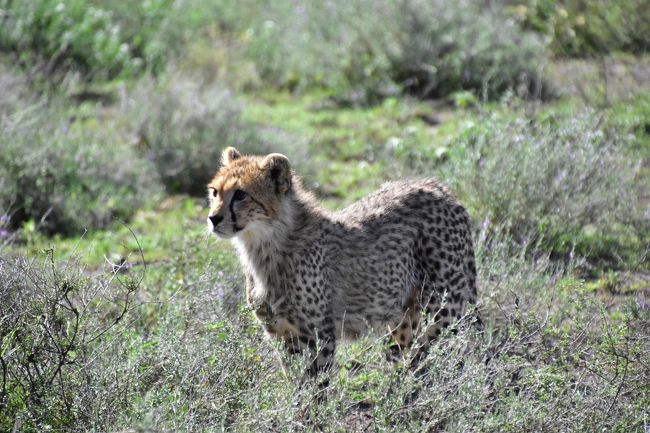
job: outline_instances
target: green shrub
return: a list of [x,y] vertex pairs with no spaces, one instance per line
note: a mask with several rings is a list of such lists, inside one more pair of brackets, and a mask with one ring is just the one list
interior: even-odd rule
[[21,107],[34,103],[37,99],[33,90],[28,85],[28,78],[16,71],[14,67],[9,66],[8,62],[3,61],[4,59],[0,56],[0,86],[3,90],[2,98],[0,98],[0,118],[7,116]]
[[62,69],[77,69],[91,78],[108,79],[122,75],[134,75],[146,69],[157,70],[163,66],[167,54],[164,47],[155,41],[164,20],[166,9],[170,5],[170,0],[138,1],[135,8],[131,2],[130,14],[117,15],[109,9],[103,9],[90,0],[68,0],[57,2],[46,0],[23,1],[19,0],[0,0],[0,49],[17,53],[19,58],[28,65],[33,61],[32,53],[36,53],[36,60],[44,62],[46,73]]
[[[198,420],[202,426],[231,423],[244,402],[236,393],[254,386],[261,371],[279,373],[273,364],[261,358],[269,356],[268,348],[255,348],[261,336],[247,316],[234,316],[233,311],[241,300],[241,285],[234,286],[233,279],[217,272],[205,273],[207,269],[215,270],[215,264],[208,260],[202,266],[194,259],[172,258],[162,273],[164,281],[151,293],[141,284],[150,277],[127,261],[111,272],[90,274],[72,258],[62,262],[54,259],[54,251],[48,251],[43,259],[0,258],[0,304],[3,312],[0,321],[0,430],[34,432],[61,430],[80,432],[107,431],[129,427],[148,418],[175,431],[191,430]],[[189,272],[187,280],[177,280],[180,270]],[[141,301],[152,295],[157,299],[155,304]],[[158,412],[163,406],[170,411]],[[187,293],[188,284],[194,288]]]
[[642,192],[638,184],[639,163],[626,155],[628,137],[613,130],[608,132],[600,126],[600,119],[590,111],[572,117],[548,116],[530,120],[522,118],[507,120],[494,116],[478,121],[474,126],[464,131],[455,146],[457,152],[443,169],[443,178],[448,179],[470,209],[476,221],[488,224],[505,224],[516,240],[536,242],[540,241],[553,251],[566,254],[576,247],[579,253],[596,258],[602,258],[611,265],[617,265],[617,254],[622,254],[624,259],[634,259],[641,252],[644,239],[647,241],[650,232],[639,197]]
[[395,36],[396,40],[404,39],[400,52],[392,61],[398,83],[416,79],[416,86],[426,94],[447,95],[462,89],[474,90],[478,95],[491,98],[510,88],[523,91],[536,84],[536,92],[541,91],[538,75],[544,55],[542,42],[531,34],[519,31],[514,23],[507,19],[498,7],[483,8],[476,2],[468,1],[451,3],[447,2],[411,1],[405,3],[407,11],[397,15],[402,22]]
[[561,56],[576,56],[581,57],[621,50],[636,53],[646,53],[650,48],[650,10],[644,0],[533,0],[509,7],[511,14],[519,20],[524,28],[533,30],[549,35],[553,52]]
[[[125,277],[115,279],[115,275],[106,277],[88,278],[83,276],[83,270],[70,261],[65,269],[53,261],[51,250],[44,260],[17,258],[8,260],[0,257],[0,304],[4,313],[0,322],[0,363],[2,367],[0,378],[0,430],[13,431],[36,432],[71,428],[79,418],[89,415],[85,410],[92,403],[110,403],[114,409],[122,405],[116,392],[110,402],[99,401],[95,389],[109,386],[105,377],[103,382],[94,381],[97,372],[107,366],[104,359],[97,360],[98,353],[106,356],[112,339],[120,335],[122,323],[132,306],[138,283]],[[119,367],[111,372],[118,373]]]
[[481,96],[491,97],[508,88],[536,83],[544,46],[534,35],[519,30],[514,21],[507,19],[499,6],[485,7],[470,1],[453,2],[412,0],[401,2],[386,1],[334,2],[297,2],[273,1],[260,6],[252,0],[262,11],[243,36],[249,43],[248,55],[256,64],[263,79],[282,87],[296,88],[322,85],[338,94],[366,102],[406,88],[422,96],[444,96],[461,89],[472,90]]
[[110,126],[97,124],[97,119],[76,120],[72,112],[66,117],[65,108],[54,103],[51,107],[34,106],[3,120],[0,132],[0,177],[2,185],[0,192],[0,208],[9,214],[13,228],[28,220],[47,233],[74,234],[86,228],[106,227],[117,218],[126,219],[146,203],[154,199],[159,192],[158,179],[151,164],[139,158],[132,148]]
[[88,0],[89,4],[109,12],[112,21],[118,26],[122,39],[129,44],[130,54],[133,59],[139,59],[150,71],[159,72],[164,70],[167,59],[177,52],[184,41],[179,33],[185,28],[169,28],[169,22],[177,15],[184,5],[172,0],[149,0],[145,1],[113,0]]
[[234,146],[245,152],[262,153],[266,151],[254,128],[241,119],[238,100],[227,90],[214,85],[205,86],[181,76],[172,75],[164,83],[158,84],[150,80],[142,80],[135,92],[134,98],[129,101],[128,115],[139,138],[143,155],[154,164],[161,179],[169,193],[183,192],[200,195],[204,194],[205,186],[218,167],[222,150],[228,146]]

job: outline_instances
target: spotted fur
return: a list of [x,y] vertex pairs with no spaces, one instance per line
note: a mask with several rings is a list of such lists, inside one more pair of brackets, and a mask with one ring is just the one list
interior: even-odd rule
[[388,183],[375,192],[339,212],[331,213],[320,207],[311,194],[303,190],[299,179],[292,173],[288,159],[284,155],[243,156],[233,147],[223,151],[221,167],[208,186],[210,198],[209,229],[221,238],[231,239],[237,248],[246,279],[247,300],[267,333],[283,341],[289,353],[311,352],[314,360],[310,372],[315,373],[330,365],[336,342],[343,337],[353,339],[372,331],[389,331],[402,351],[411,346],[422,317],[429,317],[420,347],[426,347],[444,328],[461,318],[469,305],[476,303],[476,272],[469,217],[462,205],[435,179],[405,180]]

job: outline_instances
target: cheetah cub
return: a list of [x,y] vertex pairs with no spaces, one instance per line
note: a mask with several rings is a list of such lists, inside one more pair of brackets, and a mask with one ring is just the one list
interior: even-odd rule
[[311,194],[303,190],[300,180],[292,171],[287,157],[276,153],[265,156],[245,156],[231,146],[223,151],[221,167],[208,185],[210,208],[207,223],[210,231],[222,239],[231,239],[237,249],[246,279],[247,300],[268,335],[281,340],[288,353],[310,352],[313,361],[308,373],[315,374],[330,366],[337,339],[358,337],[370,331],[389,332],[401,351],[410,348],[423,313],[429,318],[418,345],[421,351],[446,327],[465,315],[469,305],[476,303],[476,269],[468,214],[446,188],[434,179],[391,182],[357,202],[334,214],[319,206]]

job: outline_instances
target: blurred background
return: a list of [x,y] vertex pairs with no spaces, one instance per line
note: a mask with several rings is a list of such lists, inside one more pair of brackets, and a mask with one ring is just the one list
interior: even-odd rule
[[[646,0],[334,0],[318,1],[268,0],[0,0],[0,431],[314,431],[639,431],[648,420],[650,369],[650,264],[650,2]],[[220,152],[229,145],[248,153],[284,152],[303,181],[329,209],[340,209],[393,178],[435,176],[451,187],[472,214],[480,277],[480,303],[491,332],[483,343],[466,350],[469,335],[450,336],[449,353],[432,352],[430,361],[439,375],[415,376],[383,361],[380,341],[370,337],[341,350],[330,402],[314,406],[312,390],[282,376],[275,346],[264,341],[242,300],[243,283],[232,247],[205,234],[205,185],[218,167]],[[482,361],[486,353],[499,354],[490,368]],[[345,369],[352,360],[361,362],[361,369]],[[462,356],[467,369],[454,368]]]

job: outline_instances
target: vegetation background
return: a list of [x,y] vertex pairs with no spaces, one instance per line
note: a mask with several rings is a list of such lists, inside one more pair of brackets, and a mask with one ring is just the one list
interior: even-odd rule
[[[0,432],[84,432],[243,431],[642,432],[650,426],[650,58],[650,5],[647,0],[334,0],[316,1],[278,0],[0,0]],[[313,384],[299,381],[306,359],[294,359],[286,375],[279,367],[282,354],[261,333],[242,297],[243,281],[232,248],[205,233],[205,182],[217,168],[220,150],[231,145],[249,153],[285,152],[306,184],[331,209],[341,208],[392,178],[435,175],[454,189],[473,217],[484,333],[467,330],[440,339],[417,374],[385,359],[384,339],[373,335],[339,348],[324,399]]]

